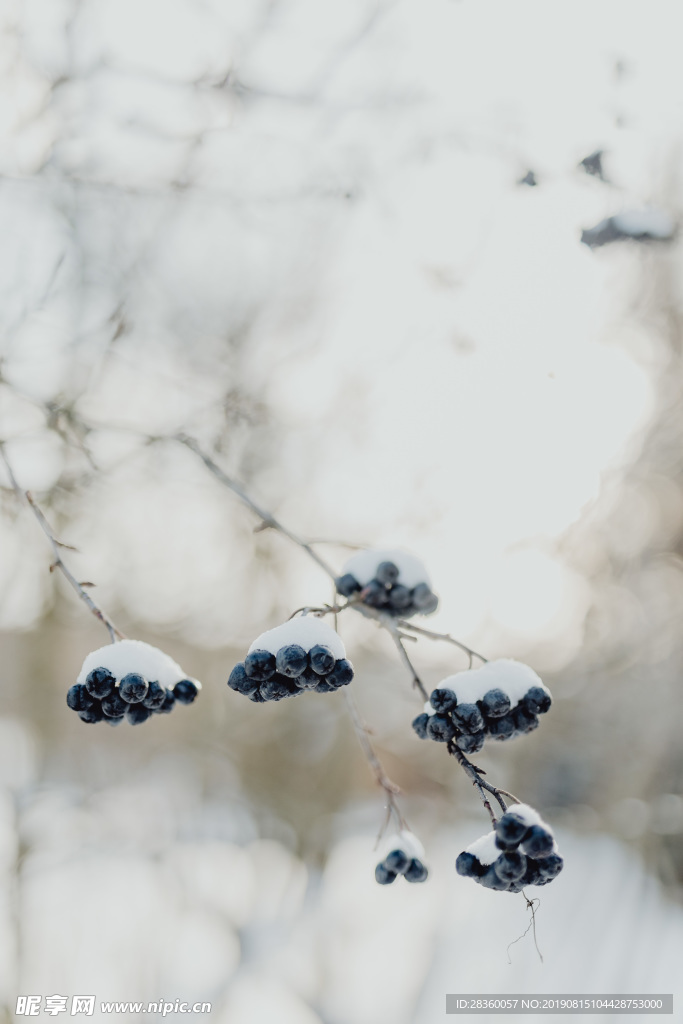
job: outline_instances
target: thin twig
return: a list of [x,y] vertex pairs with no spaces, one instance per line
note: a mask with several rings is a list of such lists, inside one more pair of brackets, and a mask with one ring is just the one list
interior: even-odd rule
[[20,501],[26,501],[52,548],[54,560],[50,567],[50,571],[58,569],[91,612],[105,627],[109,633],[112,643],[125,638],[124,634],[117,628],[111,620],[99,607],[67,567],[61,557],[61,549],[76,550],[72,547],[58,540],[42,511],[30,493],[22,490],[17,481],[6,453],[4,444],[0,441],[0,452],[12,486]]
[[477,789],[483,804],[489,814],[493,827],[497,820],[490,802],[485,793],[491,793],[504,812],[508,809],[500,789],[491,785],[481,777],[486,773],[473,764],[453,741],[449,741],[447,748],[450,754],[455,757],[458,762]]
[[226,474],[200,446],[194,439],[184,434],[174,435],[174,440],[184,445],[198,456],[213,475],[257,515],[261,521],[259,530],[272,529],[280,533],[305,551],[310,558],[332,579],[336,579],[336,574],[323,558],[322,559],[309,543],[292,532],[281,523],[270,513],[261,507],[247,494],[242,485]]
[[368,728],[363,721],[354,697],[349,688],[345,687],[343,692],[348,711],[363,753],[378,784],[385,791],[387,798],[387,811],[393,813],[400,828],[408,830],[408,826],[401,812],[396,799],[401,790],[387,775],[369,739]]
[[523,933],[514,940],[509,943],[506,951],[508,959],[508,964],[512,963],[509,952],[511,946],[517,943],[527,935],[531,928],[533,931],[533,937],[535,948],[542,963],[544,959],[537,942],[535,917],[537,907],[534,905],[540,905],[540,898],[530,899],[522,889],[522,894],[526,902],[527,909],[530,909],[531,917],[529,924]]
[[446,642],[456,646],[470,657],[470,665],[471,659],[475,657],[485,663],[489,660],[482,655],[456,639],[449,634],[439,633],[432,631],[416,625],[409,620],[404,620],[400,619],[397,624],[402,628],[414,632],[429,639]]

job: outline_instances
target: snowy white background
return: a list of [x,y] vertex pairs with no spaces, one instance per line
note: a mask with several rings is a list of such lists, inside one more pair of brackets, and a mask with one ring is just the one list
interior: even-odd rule
[[[9,776],[3,830],[6,992],[96,989],[103,998],[208,997],[224,1021],[347,1024],[440,1021],[446,990],[673,989],[674,966],[653,950],[681,948],[676,882],[683,868],[678,717],[660,713],[680,706],[682,578],[678,548],[683,512],[677,415],[680,247],[581,246],[581,230],[622,209],[654,205],[678,218],[682,102],[678,4],[664,0],[349,2],[202,0],[7,0],[0,15],[0,296],[0,429],[21,480],[47,502],[66,539],[78,545],[75,566],[129,633],[159,642],[206,686],[199,706],[133,735],[95,737],[67,715],[62,697],[88,651],[105,640],[69,596],[56,603],[43,539],[7,496],[0,521],[0,620],[6,716]],[[549,682],[559,700],[538,734],[489,755],[491,772],[565,827],[568,871],[544,892],[538,931],[546,965],[537,964],[528,938],[504,952],[526,925],[523,907],[454,877],[454,855],[486,827],[449,764],[408,734],[414,703],[387,645],[365,622],[345,626],[344,639],[365,681],[358,694],[431,852],[434,878],[427,886],[374,889],[371,847],[381,808],[333,701],[255,714],[224,688],[227,672],[255,636],[300,605],[330,598],[326,579],[276,535],[251,535],[252,521],[185,450],[144,440],[182,430],[222,446],[222,462],[302,535],[413,548],[424,558],[442,605],[432,622],[494,655],[525,657]],[[70,443],[47,425],[45,403],[57,402],[92,428],[85,440],[98,469],[91,473],[65,417],[57,421]],[[429,684],[463,665],[423,643],[419,662]],[[600,146],[610,185],[576,170],[578,161]],[[516,184],[533,167],[539,187]]]

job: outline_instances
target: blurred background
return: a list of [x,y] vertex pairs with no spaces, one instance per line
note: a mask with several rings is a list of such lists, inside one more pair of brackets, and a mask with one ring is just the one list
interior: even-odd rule
[[[134,728],[86,727],[64,704],[84,657],[108,636],[50,568],[49,545],[0,472],[0,1003],[9,1021],[19,994],[97,994],[98,1000],[207,1000],[225,1024],[431,1024],[444,1018],[445,992],[682,992],[675,980],[683,946],[683,769],[681,673],[683,662],[683,265],[675,228],[682,210],[680,11],[674,0],[543,3],[539,0],[262,0],[6,0],[0,13],[0,436],[22,487],[32,490],[62,539],[79,550],[64,557],[126,634],[159,645],[205,684],[198,703]],[[351,544],[402,545],[424,558],[442,604],[429,623],[489,655],[521,658],[543,675],[556,701],[537,733],[481,753],[490,779],[536,806],[556,829],[567,867],[553,885],[538,891],[537,954],[528,927],[524,898],[491,893],[454,874],[454,857],[487,828],[486,814],[454,761],[409,728],[421,706],[387,636],[363,620],[339,622],[356,674],[353,690],[410,824],[427,848],[428,884],[376,887],[373,850],[384,807],[338,694],[260,707],[227,689],[226,678],[253,638],[301,606],[331,599],[329,580],[301,552],[272,530],[254,534],[255,519],[172,435],[189,432],[264,505],[341,567]],[[581,244],[582,233],[626,210],[673,224],[654,240],[617,237],[600,247]],[[428,688],[468,663],[454,649],[423,641],[410,650]]]

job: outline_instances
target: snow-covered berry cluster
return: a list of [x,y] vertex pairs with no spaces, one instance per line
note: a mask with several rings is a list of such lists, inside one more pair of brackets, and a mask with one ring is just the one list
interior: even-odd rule
[[314,615],[305,615],[291,620],[260,635],[251,645],[243,663],[238,663],[232,671],[228,680],[229,687],[256,702],[278,700],[308,691],[328,693],[350,683],[353,677],[353,667],[346,657],[344,645],[335,630]]
[[392,884],[400,874],[410,883],[417,883],[424,882],[428,876],[428,868],[423,864],[424,850],[418,839],[410,831],[403,830],[384,844],[387,851],[375,869],[375,879],[380,885]]
[[552,830],[534,809],[525,804],[516,804],[499,819],[493,831],[479,838],[457,857],[456,870],[461,875],[472,878],[481,885],[498,891],[519,892],[527,885],[545,885],[554,879],[563,868],[563,859],[559,854]]
[[110,725],[118,725],[125,719],[133,725],[142,723],[152,714],[169,713],[177,703],[190,705],[195,699],[202,685],[196,680],[189,679],[177,663],[162,651],[142,641],[123,640],[87,654],[76,683],[67,692],[67,704],[86,723],[106,722]]
[[363,604],[398,618],[406,618],[416,614],[426,615],[435,611],[438,605],[438,598],[432,591],[428,575],[422,562],[411,554],[397,550],[385,550],[367,549],[354,554],[344,566],[341,574],[335,581],[337,592],[348,598],[356,595]]
[[418,736],[441,742],[453,741],[466,754],[478,753],[488,736],[502,741],[535,729],[539,723],[539,715],[548,712],[552,702],[550,692],[535,672],[528,666],[509,658],[485,663],[481,668],[464,671],[444,679],[439,687],[433,691],[423,713],[411,723]]

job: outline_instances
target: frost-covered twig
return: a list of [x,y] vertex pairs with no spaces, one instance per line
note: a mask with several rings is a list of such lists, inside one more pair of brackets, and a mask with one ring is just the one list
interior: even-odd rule
[[399,787],[388,777],[369,739],[368,728],[362,719],[353,695],[347,686],[344,690],[344,697],[348,711],[363,753],[378,784],[385,792],[387,796],[387,808],[389,812],[393,813],[400,829],[408,829],[408,826],[401,812],[396,799],[397,795],[401,792]]
[[456,639],[449,634],[439,633],[426,629],[408,620],[399,620],[398,625],[403,629],[414,632],[431,640],[447,642],[457,647],[469,656],[471,666],[473,657],[479,659],[483,664],[489,660],[482,655]]
[[51,572],[58,569],[91,612],[105,627],[109,633],[112,643],[125,638],[123,634],[93,600],[86,590],[83,584],[75,578],[62,559],[61,551],[65,549],[75,551],[76,549],[58,540],[42,511],[28,491],[23,491],[19,485],[7,456],[3,442],[0,442],[0,453],[8,474],[11,485],[20,501],[26,501],[50,544],[54,555],[54,560],[50,567]]

